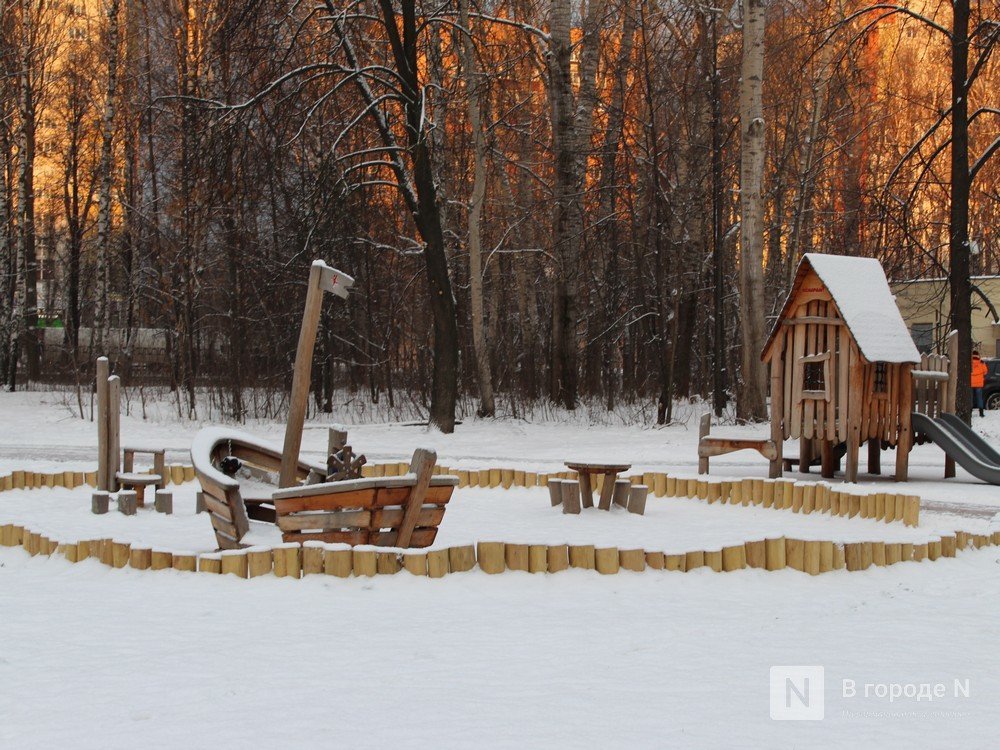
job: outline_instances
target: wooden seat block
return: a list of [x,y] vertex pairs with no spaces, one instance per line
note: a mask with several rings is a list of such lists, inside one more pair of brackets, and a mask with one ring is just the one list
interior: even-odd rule
[[563,514],[579,514],[581,511],[581,504],[580,485],[578,481],[572,480],[563,480],[560,484],[560,489],[562,497]]
[[555,507],[559,505],[563,502],[562,489],[561,484],[563,480],[553,479],[548,482],[547,484],[550,497],[551,506]]
[[649,488],[644,485],[635,485],[630,487],[630,491],[627,510],[631,513],[640,515],[644,515],[645,506]]
[[92,513],[97,514],[104,514],[108,512],[109,508],[109,493],[103,490],[92,493]]

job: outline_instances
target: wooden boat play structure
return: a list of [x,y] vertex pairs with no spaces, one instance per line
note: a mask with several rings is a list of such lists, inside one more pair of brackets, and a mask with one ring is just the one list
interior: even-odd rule
[[[409,472],[401,476],[370,478],[325,482],[326,466],[299,459],[295,465],[295,485],[278,490],[276,478],[283,466],[283,450],[246,432],[224,427],[206,427],[197,434],[191,448],[192,460],[219,548],[228,549],[242,548],[252,520],[277,524],[285,542],[321,541],[399,547],[425,547],[433,543],[447,504],[458,481],[458,477],[433,474],[437,454],[421,448],[414,453]],[[227,475],[219,467],[227,457],[236,458],[242,464],[236,476]]]
[[[285,542],[320,541],[400,547],[424,547],[432,544],[458,477],[434,475],[436,453],[422,448],[415,451],[408,472],[402,476],[326,481],[327,466],[303,461],[299,454],[309,391],[312,359],[324,290],[345,299],[354,279],[316,260],[312,265],[294,369],[290,408],[282,449],[242,431],[216,427],[205,428],[196,436],[190,453],[220,549],[241,548],[251,519],[277,523]],[[223,460],[231,457],[239,468],[223,472]]]

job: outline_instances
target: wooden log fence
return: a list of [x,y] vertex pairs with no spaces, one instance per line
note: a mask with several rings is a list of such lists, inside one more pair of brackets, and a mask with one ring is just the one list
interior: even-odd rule
[[[991,546],[1000,546],[1000,531],[984,535],[958,530],[925,543],[870,541],[842,543],[828,540],[804,540],[782,537],[766,538],[723,547],[682,552],[579,545],[520,544],[497,541],[418,551],[317,543],[280,545],[200,554],[132,546],[129,542],[104,538],[64,543],[18,524],[0,524],[0,547],[21,547],[31,556],[61,555],[72,564],[93,559],[108,567],[226,574],[243,580],[264,576],[299,578],[315,574],[345,578],[405,574],[436,578],[477,569],[492,574],[514,571],[530,574],[562,572],[576,567],[603,575],[652,570],[684,572],[705,568],[721,573],[753,568],[772,571],[790,568],[812,575],[840,570],[855,571],[907,562],[932,561]],[[889,493],[856,494],[829,485],[779,479],[713,480],[648,473],[626,477],[630,487],[647,486],[651,496],[697,498],[711,504],[749,505],[805,513],[823,513],[846,518],[860,517],[917,527],[920,508],[918,496]],[[578,481],[573,472],[548,474],[505,469],[453,470],[440,466],[435,473],[458,474],[461,486],[481,486],[493,488],[546,487],[551,483],[560,490],[551,494],[552,502],[562,498],[562,483]],[[0,492],[22,489],[97,486],[96,472],[55,472],[50,474],[19,470],[0,477]],[[406,470],[405,464],[365,465],[364,472],[371,476],[394,476]],[[190,481],[192,467],[176,464],[167,473],[168,481]]]
[[156,571],[171,570],[229,575],[246,580],[269,575],[291,578],[322,575],[344,578],[404,574],[437,578],[478,569],[492,575],[506,572],[555,573],[575,568],[605,575],[647,571],[688,572],[703,568],[718,572],[732,572],[752,568],[769,571],[790,569],[813,575],[842,570],[852,572],[910,562],[933,561],[1000,545],[1000,530],[987,535],[958,530],[923,543],[871,541],[839,543],[835,541],[774,537],[703,550],[665,552],[633,548],[508,543],[495,541],[418,551],[307,542],[196,554],[135,545],[120,539],[96,539],[65,543],[18,524],[0,524],[0,547],[22,547],[31,557],[60,555],[72,564],[91,559],[109,567]]

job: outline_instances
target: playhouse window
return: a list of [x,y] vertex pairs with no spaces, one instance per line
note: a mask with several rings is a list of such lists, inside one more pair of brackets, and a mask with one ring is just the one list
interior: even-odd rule
[[884,394],[888,392],[887,379],[887,363],[883,362],[875,362],[874,383],[874,393],[880,394]]
[[801,399],[830,400],[831,364],[831,357],[829,351],[824,353],[807,355],[800,358],[801,376]]
[[825,390],[825,362],[804,362],[803,385],[804,390],[811,391],[821,391]]

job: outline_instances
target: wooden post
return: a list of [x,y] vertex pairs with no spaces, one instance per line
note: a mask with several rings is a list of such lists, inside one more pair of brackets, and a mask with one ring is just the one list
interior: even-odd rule
[[[648,568],[656,570],[663,570],[665,566],[665,556],[663,552],[645,552],[645,564]],[[622,561],[623,567],[625,567],[624,560]]]
[[102,356],[97,359],[95,384],[97,400],[98,454],[98,470],[97,489],[106,491],[110,490],[108,479],[109,464],[108,459],[108,390],[109,362],[108,358]]
[[811,575],[818,575],[820,571],[821,547],[819,541],[810,540],[804,542],[803,559],[803,568],[805,572]]
[[172,565],[173,569],[181,571],[192,572],[196,572],[196,563],[197,557],[193,554],[172,554]]
[[721,552],[722,556],[722,567],[724,571],[728,572],[742,569],[747,567],[746,553],[745,546],[741,544],[732,546],[723,547]]
[[766,568],[766,540],[760,540],[758,541],[748,541],[744,543],[745,551],[745,555],[747,566],[753,568]]
[[894,477],[896,481],[907,481],[908,475],[908,458],[913,445],[912,422],[912,365],[902,365],[900,376],[900,393],[898,398],[899,420],[899,433],[897,441],[895,473]]
[[530,545],[529,548],[528,568],[530,573],[543,573],[548,571],[548,547],[545,545]]
[[594,569],[595,565],[595,549],[593,545],[569,545],[569,561],[570,567],[586,569]]
[[209,553],[198,556],[198,572],[214,574],[221,574],[221,555],[217,553]]
[[506,567],[505,562],[504,543],[500,542],[479,542],[477,545],[477,560],[480,568],[484,573],[491,574],[498,574],[503,572]]
[[802,540],[785,538],[785,559],[787,567],[801,571],[805,570],[805,545]]
[[92,513],[97,514],[104,514],[108,512],[109,508],[109,492],[102,490],[92,493]]
[[172,568],[172,554],[168,551],[153,548],[151,552],[151,570],[160,570]]
[[664,554],[664,570],[684,572],[688,569],[687,564],[687,554]]
[[254,547],[246,549],[247,569],[247,577],[252,578],[271,573],[273,564],[272,559],[272,552],[269,548],[259,547]]
[[476,563],[475,548],[471,545],[465,545],[461,546],[448,548],[449,562],[449,568],[451,573],[464,572],[474,569]]
[[562,498],[563,514],[579,514],[581,511],[580,505],[581,493],[579,482],[571,480],[563,480],[560,484]]
[[648,489],[645,485],[636,485],[631,487],[628,503],[628,512],[634,514],[643,515],[644,513]]
[[617,574],[620,568],[619,551],[617,547],[608,547],[606,548],[595,548],[594,553],[595,567],[598,572],[603,575],[612,574]]
[[279,487],[284,488],[294,486],[296,482],[296,471],[311,383],[312,358],[316,340],[324,290],[346,297],[348,288],[353,284],[353,279],[330,268],[321,261],[314,261],[310,269],[305,306],[295,360],[288,418],[283,447]]
[[220,574],[230,574],[244,579],[248,578],[248,561],[246,551],[241,549],[239,550],[228,550],[221,553]]
[[[688,571],[705,566],[705,555],[704,551],[698,550],[687,552],[684,556],[684,566],[683,570]],[[668,555],[665,559],[665,565],[669,568],[669,558],[672,557]]]
[[701,456],[700,445],[701,438],[707,437],[710,433],[711,425],[711,413],[706,413],[700,418],[699,425],[699,457],[698,474],[709,474],[709,458],[706,456]]
[[324,573],[324,546],[322,542],[308,541],[303,543],[302,550],[302,567],[303,575],[314,575]]
[[172,493],[165,490],[156,490],[155,494],[154,507],[157,512],[169,515],[173,513],[172,497]]
[[858,472],[859,448],[861,441],[861,401],[866,395],[864,391],[864,377],[863,366],[860,361],[856,345],[852,341],[849,345],[850,354],[848,398],[849,402],[847,406],[847,428],[845,481],[849,483],[856,483]]
[[874,475],[881,475],[881,470],[880,460],[881,456],[881,442],[879,438],[869,438],[867,442],[868,454],[867,463],[868,473]]
[[630,494],[630,488],[633,486],[628,479],[620,479],[615,482],[612,503],[621,507],[627,508]]
[[125,567],[129,560],[130,552],[130,543],[121,541],[113,540],[111,544],[111,565],[116,568],[121,568]]
[[547,547],[547,567],[550,574],[568,569],[569,565],[568,545],[552,545]]
[[783,351],[784,333],[780,333],[776,341],[776,345],[771,354],[770,370],[771,406],[771,439],[775,446],[776,451],[774,460],[769,462],[769,478],[781,478],[783,469],[784,413],[784,366],[783,362],[785,354]]
[[525,544],[508,544],[504,544],[505,552],[505,561],[507,569],[512,570],[529,571],[529,546]]
[[[342,578],[346,578],[350,577],[352,570],[353,556],[352,549],[347,545],[332,545],[324,548],[324,574],[331,575]],[[424,574],[426,573],[426,563],[424,559]],[[425,555],[419,556],[423,559]]]
[[[645,550],[641,549],[623,549],[619,551],[619,561],[620,567],[631,571],[640,572],[644,570],[647,563]],[[662,568],[662,552],[659,559]]]
[[715,572],[722,572],[722,552],[721,548],[717,550],[708,550],[704,552],[704,564]]
[[[400,561],[398,552],[379,552],[378,556],[375,560],[375,570],[380,576],[385,575],[394,575],[400,571],[403,567]],[[447,561],[448,550],[438,550],[439,553],[443,553]],[[305,562],[302,563],[302,573],[310,572],[305,569]],[[305,548],[303,548],[303,554],[305,554]],[[322,572],[322,568],[316,572]]]
[[563,502],[562,489],[562,480],[552,479],[547,484],[550,497],[551,506],[555,507],[559,505]]
[[131,547],[129,553],[129,567],[140,570],[148,570],[151,565],[152,550],[147,547]]
[[121,455],[120,421],[121,399],[121,385],[119,376],[111,376],[108,380],[108,478],[108,491],[114,491],[118,489],[117,473],[120,469]]
[[831,440],[823,439],[820,441],[821,461],[821,476],[825,478],[833,478],[835,473],[835,466],[836,462],[833,453],[833,443]]
[[416,483],[410,493],[410,497],[404,512],[404,516],[397,533],[396,546],[404,548],[409,547],[412,535],[417,523],[420,511],[432,476],[433,468],[437,458],[436,452],[431,450],[418,448],[413,455],[409,470],[416,475]]
[[352,553],[352,568],[355,576],[374,577],[377,573],[377,550],[370,548],[365,548],[355,547]]
[[[427,576],[428,572],[427,557],[426,553],[407,553],[403,555],[403,568],[412,575]],[[331,573],[329,565],[325,572]],[[327,555],[331,554],[327,551]]]
[[449,553],[447,549],[441,549],[432,551],[427,553],[427,575],[431,578],[441,578],[449,573]]

